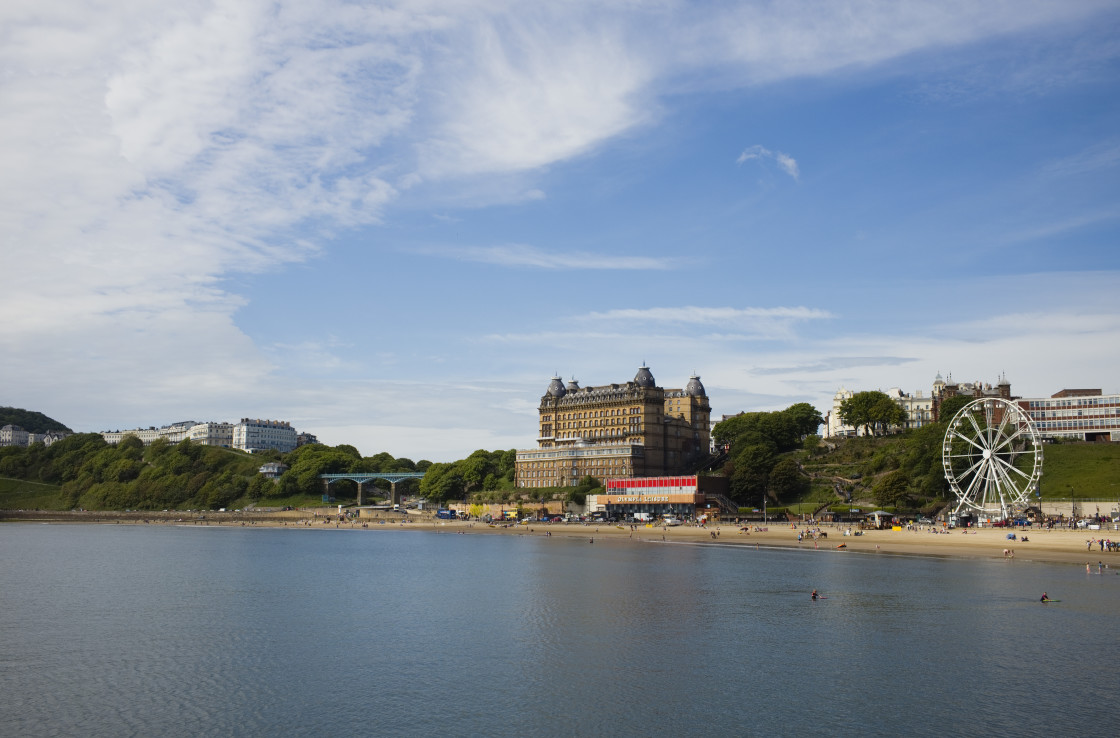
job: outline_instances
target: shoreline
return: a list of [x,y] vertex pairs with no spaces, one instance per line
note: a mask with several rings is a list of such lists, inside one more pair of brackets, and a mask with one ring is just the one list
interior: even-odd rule
[[[847,525],[824,525],[818,529],[828,535],[814,539],[808,532],[817,529],[789,523],[748,524],[745,531],[730,523],[700,527],[685,525],[673,527],[584,523],[540,523],[507,526],[476,521],[451,521],[417,517],[338,520],[336,515],[315,517],[296,510],[282,513],[207,513],[205,517],[171,512],[0,511],[0,521],[8,523],[167,525],[198,527],[278,528],[364,531],[411,530],[461,534],[512,535],[586,539],[590,542],[644,543],[655,542],[796,549],[813,552],[907,555],[1088,565],[1095,574],[1099,563],[1120,573],[1120,551],[1100,550],[1100,539],[1120,541],[1120,530],[1015,529],[1017,540],[1007,540],[1008,529],[957,529],[940,534],[926,530],[863,530],[860,535],[843,535]],[[1093,540],[1091,551],[1086,545]]]

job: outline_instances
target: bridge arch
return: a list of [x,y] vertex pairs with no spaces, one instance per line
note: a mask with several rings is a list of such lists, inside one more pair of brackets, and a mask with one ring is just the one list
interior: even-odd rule
[[318,477],[324,481],[324,490],[329,490],[329,485],[334,482],[344,480],[356,482],[358,486],[357,501],[358,506],[363,505],[363,485],[377,479],[389,481],[391,486],[390,495],[391,504],[399,504],[400,500],[396,487],[397,482],[407,479],[418,479],[424,477],[424,472],[352,472],[354,473],[330,474],[322,474]]

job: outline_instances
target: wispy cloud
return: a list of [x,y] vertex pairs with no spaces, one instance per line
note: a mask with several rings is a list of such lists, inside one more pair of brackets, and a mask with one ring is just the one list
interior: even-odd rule
[[582,320],[605,321],[628,321],[652,323],[667,323],[709,325],[731,325],[748,323],[752,321],[767,320],[803,321],[829,319],[835,316],[825,310],[804,307],[744,308],[683,306],[681,307],[661,307],[641,309],[621,309],[602,312],[593,312],[578,317]]
[[752,160],[773,160],[780,169],[797,181],[800,175],[798,163],[794,158],[780,151],[772,151],[760,145],[754,145],[744,150],[735,162],[740,165]]
[[[834,315],[824,310],[806,307],[747,308],[682,306],[623,309],[588,313],[574,317],[573,320],[602,327],[633,328],[640,325],[643,337],[660,332],[666,334],[679,343],[693,341],[710,345],[715,342],[732,343],[790,340],[796,337],[798,326],[811,322],[832,319]],[[698,330],[702,327],[712,327],[718,330],[701,334]]]
[[1113,140],[1109,140],[1094,145],[1072,155],[1049,162],[1043,168],[1043,173],[1058,176],[1076,176],[1103,169],[1111,169],[1120,165],[1120,142]]
[[491,264],[505,267],[553,270],[668,270],[677,267],[677,259],[666,257],[632,256],[624,255],[612,256],[581,251],[561,252],[549,252],[533,246],[517,244],[488,247],[441,247],[412,248],[409,252],[443,257],[461,261]]
[[819,361],[805,364],[789,366],[755,367],[750,370],[752,374],[761,375],[789,375],[807,373],[822,373],[861,367],[898,366],[918,361],[915,357],[879,356],[866,356],[864,357],[825,357]]

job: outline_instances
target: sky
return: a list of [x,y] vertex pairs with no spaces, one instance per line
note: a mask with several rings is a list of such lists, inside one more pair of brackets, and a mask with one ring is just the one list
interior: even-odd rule
[[680,388],[696,373],[707,388],[714,416],[811,402],[824,414],[838,389],[928,392],[936,375],[993,384],[1006,375],[1016,396],[1046,397],[1066,387],[1120,389],[1120,3],[1091,0],[774,2],[413,0],[406,2],[90,2],[35,0],[0,5],[0,404],[44,412],[79,432],[158,426],[184,420],[282,419],[326,442],[415,460],[452,461],[475,451],[534,447],[538,404],[554,374],[586,386],[630,381],[644,363],[662,387]]

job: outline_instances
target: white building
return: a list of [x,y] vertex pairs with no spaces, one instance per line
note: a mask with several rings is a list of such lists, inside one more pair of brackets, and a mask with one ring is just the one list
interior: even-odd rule
[[162,438],[173,444],[189,439],[194,442],[207,445],[215,445],[230,448],[232,444],[233,427],[231,423],[212,422],[200,423],[192,421],[182,421],[158,428],[154,427],[125,430],[106,431],[100,432],[106,442],[115,445],[120,443],[123,438],[130,435],[138,438],[145,445],[149,445],[156,440]]
[[228,448],[233,448],[233,424],[224,422],[207,422],[195,424],[190,428],[188,436],[193,443]]
[[289,468],[287,465],[276,462],[267,462],[259,468],[259,473],[266,478],[270,479],[277,480],[282,476],[283,472]]
[[913,396],[902,392],[900,388],[891,388],[884,393],[903,408],[907,414],[907,418],[902,427],[909,429],[920,428],[934,421],[934,398],[929,395],[923,395],[922,391],[917,391]]
[[853,396],[854,392],[841,386],[835,394],[831,410],[827,414],[825,420],[826,431],[825,437],[833,437],[854,436],[862,433],[862,430],[849,425],[844,425],[840,417],[840,407],[843,402]]
[[149,445],[162,436],[160,434],[161,428],[150,427],[145,429],[141,428],[133,429],[122,431],[118,430],[100,432],[106,442],[113,445],[118,445],[126,436],[135,436],[145,445]]
[[[1004,377],[996,388],[978,383],[954,383],[950,377],[948,384],[938,372],[935,378],[930,395],[926,395],[920,390],[913,394],[905,393],[898,387],[892,387],[883,393],[889,397],[907,413],[907,420],[899,427],[892,430],[920,428],[937,420],[937,415],[941,400],[953,395],[962,394],[976,397],[987,396],[1009,396],[1010,386]],[[854,395],[853,391],[841,387],[834,396],[832,408],[826,418],[826,437],[850,436],[863,435],[865,429],[844,425],[840,417],[840,405]]]
[[256,419],[243,418],[233,429],[233,447],[245,451],[251,452],[274,449],[286,454],[297,447],[297,433],[288,422]]
[[0,428],[0,446],[22,446],[24,447],[28,445],[28,432],[18,425],[8,424]]

